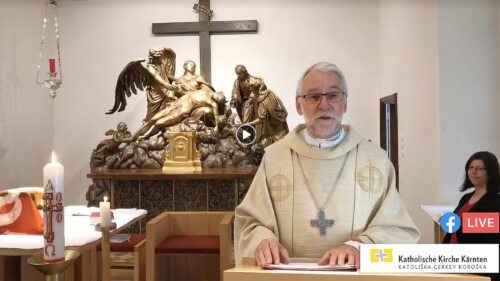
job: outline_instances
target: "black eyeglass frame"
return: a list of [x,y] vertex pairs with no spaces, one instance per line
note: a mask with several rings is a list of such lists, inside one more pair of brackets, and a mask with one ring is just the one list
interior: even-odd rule
[[[345,92],[341,91],[341,92],[320,93],[313,93],[302,95],[298,95],[297,98],[302,97],[307,103],[312,104],[320,103],[324,96],[325,98],[326,96],[327,101],[332,103],[341,102],[343,98],[347,96]],[[328,99],[329,96],[332,96],[332,94],[340,94],[338,98],[332,99]]]

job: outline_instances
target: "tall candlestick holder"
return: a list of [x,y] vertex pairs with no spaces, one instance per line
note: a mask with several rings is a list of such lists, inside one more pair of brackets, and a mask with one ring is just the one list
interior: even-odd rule
[[65,250],[65,255],[64,260],[56,262],[50,263],[44,262],[44,254],[35,255],[29,258],[28,258],[27,262],[32,266],[38,271],[44,274],[45,278],[45,281],[64,281],[64,274],[62,274],[68,266],[70,266],[80,255],[79,251],[71,250]]
[[105,227],[101,227],[100,223],[99,223],[95,226],[95,230],[97,231],[101,231],[102,233],[101,252],[102,250],[102,281],[109,281],[110,279],[110,231],[115,230],[117,226],[115,222],[111,222],[110,226]]

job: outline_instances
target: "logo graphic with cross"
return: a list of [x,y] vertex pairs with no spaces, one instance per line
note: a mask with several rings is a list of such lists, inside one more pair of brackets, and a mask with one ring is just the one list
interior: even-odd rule
[[393,252],[392,254],[392,249],[370,249],[370,262],[392,262]]

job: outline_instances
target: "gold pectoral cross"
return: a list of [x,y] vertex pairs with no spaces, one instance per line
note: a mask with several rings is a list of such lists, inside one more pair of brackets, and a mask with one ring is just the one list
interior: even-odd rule
[[323,236],[327,235],[326,234],[326,228],[328,227],[332,227],[334,224],[334,220],[332,219],[325,219],[325,214],[323,210],[319,210],[318,213],[318,219],[312,219],[310,222],[311,226],[314,227],[318,227],[320,231],[320,235]]

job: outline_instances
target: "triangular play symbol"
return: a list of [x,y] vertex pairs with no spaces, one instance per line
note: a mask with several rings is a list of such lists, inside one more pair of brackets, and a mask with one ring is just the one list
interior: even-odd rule
[[249,138],[248,137],[252,134],[249,133],[245,130],[243,130],[243,139]]

